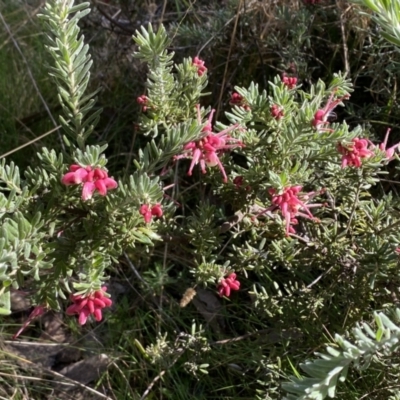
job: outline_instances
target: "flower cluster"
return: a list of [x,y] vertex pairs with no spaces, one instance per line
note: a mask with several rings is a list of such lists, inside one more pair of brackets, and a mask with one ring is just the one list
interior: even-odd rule
[[[196,141],[190,142],[183,147],[183,154],[176,156],[174,160],[185,158],[192,158],[188,173],[191,177],[194,166],[200,163],[202,173],[206,174],[206,165],[210,167],[218,166],[223,176],[223,181],[226,182],[228,181],[224,167],[221,162],[218,155],[221,151],[230,150],[235,148],[244,146],[240,140],[231,137],[228,133],[239,127],[237,123],[217,133],[212,132],[212,120],[215,110],[212,110],[206,123],[201,132],[207,135],[206,136]],[[197,105],[198,123],[202,123],[199,104]]]
[[341,155],[342,153],[342,160],[341,167],[344,168],[347,166],[361,167],[362,164],[361,159],[364,158],[369,158],[375,153],[367,148],[371,143],[366,139],[354,138],[350,145],[344,145],[340,143],[338,145],[338,150]]
[[163,211],[161,206],[162,205],[158,203],[153,206],[152,207],[146,204],[144,204],[140,207],[139,212],[143,217],[146,223],[150,223],[152,219],[153,215],[154,216],[161,218],[163,214]]
[[397,143],[389,148],[387,146],[388,139],[391,129],[389,128],[386,133],[384,141],[377,146],[373,144],[370,140],[357,138],[353,139],[350,144],[345,144],[339,143],[337,146],[339,153],[342,154],[342,162],[341,167],[344,168],[347,166],[361,167],[363,158],[368,158],[374,155],[376,148],[385,153],[385,160],[390,161],[394,158],[394,154],[400,147],[400,143]]
[[218,287],[218,291],[221,297],[225,296],[229,297],[231,293],[231,290],[239,290],[240,286],[240,280],[239,282],[236,278],[236,274],[235,273],[231,273],[227,278],[223,278],[219,283]]
[[105,294],[107,289],[104,285],[100,290],[93,292],[87,296],[70,294],[70,299],[74,304],[68,307],[66,311],[67,315],[71,315],[78,314],[79,316],[78,321],[80,325],[84,325],[87,321],[89,315],[93,315],[96,321],[101,321],[102,317],[102,308],[108,307],[112,305],[112,301]]
[[74,164],[69,167],[69,172],[62,177],[61,182],[66,185],[79,185],[83,183],[82,198],[85,201],[91,199],[96,189],[100,195],[105,196],[108,190],[117,188],[118,186],[117,182],[113,179],[108,177],[107,171],[97,168],[92,169],[91,166],[82,167],[78,165]]
[[271,107],[270,111],[273,118],[277,120],[279,120],[284,116],[284,112],[282,108],[280,108],[277,104],[273,104]]
[[336,91],[333,91],[328,100],[324,108],[317,110],[312,121],[312,125],[320,131],[332,131],[327,128],[321,128],[321,126],[328,124],[328,119],[333,113],[333,109],[344,100],[349,98],[349,94],[335,100],[333,100]]
[[269,192],[272,197],[272,205],[260,213],[259,215],[266,214],[264,213],[278,209],[279,208],[286,223],[286,235],[293,234],[296,232],[292,226],[298,224],[297,217],[301,216],[311,220],[318,221],[311,213],[309,209],[315,207],[321,206],[323,204],[305,204],[320,192],[312,192],[305,194],[299,194],[303,186],[292,186],[284,189],[279,195],[275,189],[270,189]]
[[282,81],[286,87],[287,86],[290,89],[294,89],[296,87],[297,81],[298,80],[297,77],[289,77],[283,74]]
[[136,100],[139,105],[141,105],[141,110],[142,112],[146,112],[148,108],[147,106],[148,104],[149,98],[147,96],[143,95],[140,96],[136,99],[138,100]]
[[193,64],[197,69],[198,76],[202,76],[206,71],[207,73],[207,69],[204,64],[205,64],[205,62],[197,57],[194,57],[193,62]]
[[238,93],[234,92],[235,93],[232,93],[229,103],[232,106],[236,105],[237,106],[243,107],[246,111],[250,110],[250,106],[248,105],[243,97],[243,96]]

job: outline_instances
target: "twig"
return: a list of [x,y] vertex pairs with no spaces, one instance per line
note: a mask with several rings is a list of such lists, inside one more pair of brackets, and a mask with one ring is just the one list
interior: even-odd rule
[[220,107],[222,103],[222,97],[224,93],[224,91],[228,70],[228,68],[232,51],[234,44],[236,33],[239,18],[241,13],[240,12],[242,5],[243,0],[240,0],[238,5],[237,12],[231,37],[231,41],[225,66],[225,68],[222,82],[219,96],[217,108],[215,117],[216,121],[218,118]]
[[0,160],[5,157],[9,156],[9,155],[14,153],[19,150],[23,149],[24,147],[28,146],[33,143],[37,142],[38,140],[42,139],[47,136],[59,129],[61,128],[61,125],[59,125],[47,132],[42,135],[41,135],[36,138],[29,141],[29,142],[17,147],[18,148],[16,148],[5,153],[0,156]]
[[350,5],[342,14],[341,12],[340,21],[342,38],[343,46],[344,60],[345,68],[345,72],[344,76],[349,78],[350,72],[350,67],[349,60],[347,43],[346,38],[344,22],[344,17],[347,12],[351,7]]
[[125,26],[118,21],[111,17],[101,8],[96,0],[94,0],[94,3],[96,7],[100,14],[112,24],[118,27],[123,31],[130,35],[134,34],[135,32],[136,31],[132,28],[127,28],[129,27]]
[[61,128],[61,125],[59,125],[54,128],[46,133],[14,149],[2,155],[0,155],[0,159],[1,159],[20,150],[25,147],[26,147],[35,142],[47,136]]
[[155,383],[164,375],[166,371],[164,370],[163,370],[154,378],[145,391],[141,397],[140,400],[144,400],[147,397]]
[[324,272],[319,276],[305,288],[309,289],[310,288],[315,284],[323,277],[329,273],[333,268],[333,266],[331,266],[328,270]]

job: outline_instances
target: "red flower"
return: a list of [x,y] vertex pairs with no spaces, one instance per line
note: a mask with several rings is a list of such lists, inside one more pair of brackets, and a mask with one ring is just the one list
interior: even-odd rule
[[341,167],[344,168],[347,166],[354,166],[359,168],[362,164],[361,159],[363,158],[367,158],[371,157],[374,153],[368,149],[368,145],[371,144],[368,140],[364,139],[355,138],[350,145],[345,146],[340,143],[338,145],[338,150],[342,155],[342,162]]
[[296,87],[297,81],[298,80],[297,77],[289,77],[283,74],[282,81],[285,85],[286,86],[290,89],[294,89]]
[[270,110],[271,114],[276,120],[280,120],[284,115],[284,111],[276,104],[273,104]]
[[320,131],[331,131],[330,129],[326,128],[319,128],[323,125],[330,123],[327,121],[334,108],[344,100],[349,98],[349,94],[335,100],[333,100],[336,91],[333,91],[328,100],[324,108],[322,109],[317,110],[312,121],[312,125],[318,129]]
[[[237,123],[217,133],[212,132],[212,125],[211,123],[215,110],[212,110],[206,123],[202,130],[203,133],[206,133],[206,136],[196,141],[190,142],[183,147],[183,154],[176,156],[175,159],[192,158],[192,161],[189,168],[188,175],[191,176],[194,166],[200,163],[201,170],[205,175],[206,171],[206,165],[210,167],[218,166],[223,176],[224,183],[228,181],[225,170],[218,156],[221,151],[235,149],[233,148],[245,146],[240,140],[231,137],[228,132],[232,131],[238,127]],[[199,105],[197,105],[198,123],[202,124]]]
[[97,321],[101,321],[102,317],[102,308],[108,307],[112,305],[112,300],[105,296],[106,287],[102,287],[100,290],[93,292],[87,296],[70,294],[70,299],[74,304],[68,307],[66,311],[67,315],[79,314],[79,318],[78,320],[80,325],[84,325],[87,321],[89,315],[93,315]]
[[229,102],[230,105],[232,106],[237,105],[235,106],[243,107],[246,111],[250,110],[250,106],[248,105],[243,97],[243,96],[238,93],[235,92],[231,94],[231,98]]
[[193,67],[194,65],[197,69],[198,76],[202,76],[206,71],[207,73],[207,69],[204,65],[205,62],[204,61],[200,59],[196,56],[193,60]]
[[152,219],[153,216],[160,218],[163,214],[162,205],[158,203],[152,207],[149,207],[151,206],[145,204],[140,207],[139,212],[144,218],[144,219],[146,223],[150,223]]
[[219,283],[218,287],[218,291],[221,297],[225,296],[229,297],[231,293],[231,290],[239,290],[240,286],[240,282],[236,279],[236,275],[235,273],[231,273],[227,278],[223,278]]
[[310,192],[306,194],[299,194],[303,186],[291,186],[283,189],[279,195],[275,189],[270,189],[269,192],[272,197],[272,205],[264,210],[255,217],[257,217],[270,211],[274,211],[280,209],[282,215],[285,220],[286,226],[286,235],[294,234],[295,232],[293,225],[297,225],[298,223],[297,217],[299,216],[316,221],[319,221],[311,213],[309,209],[315,207],[321,206],[323,204],[307,204],[308,201],[321,192]]
[[233,181],[233,184],[237,187],[235,188],[240,188],[243,184],[244,180],[243,176],[236,176]]
[[117,188],[118,184],[114,179],[108,177],[108,175],[106,171],[99,168],[92,169],[91,165],[84,168],[78,165],[71,165],[68,172],[62,177],[61,182],[66,185],[74,185],[83,183],[82,198],[85,201],[91,198],[96,189],[100,195],[105,196],[108,190]]
[[141,109],[143,112],[146,112],[148,107],[147,107],[149,99],[147,96],[143,95],[142,95],[137,98],[137,103],[141,105],[142,106]]

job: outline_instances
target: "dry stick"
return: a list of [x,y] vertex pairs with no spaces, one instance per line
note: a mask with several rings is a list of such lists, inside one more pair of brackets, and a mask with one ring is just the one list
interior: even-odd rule
[[144,400],[147,397],[155,383],[164,375],[166,371],[164,370],[163,370],[156,376],[147,388],[141,397],[140,400]]
[[234,24],[233,31],[231,37],[231,41],[228,54],[227,61],[226,61],[224,73],[220,92],[217,107],[215,118],[216,121],[218,118],[221,103],[225,85],[227,77],[229,63],[234,42],[236,34],[237,27],[243,0],[240,0],[238,7]]
[[162,8],[161,16],[160,17],[160,21],[159,21],[161,25],[163,22],[165,13],[167,4],[167,0],[164,0]]
[[346,39],[345,29],[344,22],[343,23],[344,16],[351,7],[350,5],[341,15],[340,19],[343,48],[344,58],[345,68],[345,72],[344,76],[349,78],[350,72],[350,67],[348,53],[348,49]]
[[0,159],[1,159],[8,156],[8,155],[12,154],[29,145],[47,136],[61,128],[61,125],[59,125],[54,128],[46,133],[14,149],[2,155],[0,155]]
[[47,105],[37,85],[30,68],[28,63],[25,57],[13,35],[9,28],[9,27],[3,17],[2,13],[0,11],[0,18],[15,47],[23,60],[26,66],[28,74],[38,95],[46,110],[53,124],[58,132],[58,134],[62,149],[65,151],[65,148],[60,131],[57,130],[61,127],[56,125],[57,124],[52,115],[50,110]]
[[94,0],[94,4],[101,15],[102,15],[112,24],[118,27],[123,31],[130,35],[134,33],[135,32],[134,29],[132,29],[128,28],[115,19],[115,17],[111,17],[100,7],[98,2],[96,1],[98,0]]

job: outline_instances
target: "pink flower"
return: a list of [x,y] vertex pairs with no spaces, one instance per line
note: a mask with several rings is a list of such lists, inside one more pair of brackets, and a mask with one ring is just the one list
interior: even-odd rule
[[279,120],[284,116],[284,112],[277,104],[273,104],[270,110],[271,114],[274,119]]
[[235,105],[243,108],[248,111],[250,110],[250,106],[247,104],[246,103],[245,99],[238,93],[234,92],[233,94],[232,92],[231,98],[229,102],[230,105],[233,106]]
[[296,87],[297,81],[298,80],[297,77],[289,77],[283,74],[282,81],[285,85],[286,86],[290,89],[294,89]]
[[239,290],[240,286],[240,282],[236,279],[236,275],[235,273],[231,273],[227,278],[223,278],[219,283],[218,287],[218,291],[221,297],[225,296],[229,297],[231,293],[231,290]]
[[388,138],[391,131],[391,128],[388,128],[385,137],[384,142],[379,145],[379,149],[382,151],[384,151],[388,160],[389,161],[393,159],[394,158],[394,154],[397,149],[398,151],[400,147],[400,143],[398,143],[394,145],[388,149],[386,149],[387,145]]
[[102,308],[108,307],[112,305],[112,301],[105,294],[107,289],[104,285],[100,290],[93,292],[87,296],[70,294],[70,299],[74,304],[68,307],[66,311],[67,315],[71,315],[78,314],[79,318],[78,320],[80,325],[84,325],[87,321],[89,315],[93,315],[96,321],[101,321],[102,317]]
[[12,336],[13,341],[14,340],[18,338],[19,336],[27,327],[34,319],[42,315],[46,312],[46,307],[44,306],[36,306],[30,314],[28,318],[21,328],[19,329],[17,333]]
[[[244,146],[240,140],[231,137],[231,136],[227,134],[235,129],[240,125],[235,124],[217,133],[212,132],[212,125],[211,123],[215,110],[212,110],[206,123],[202,130],[202,132],[206,134],[206,136],[196,141],[190,142],[183,147],[183,154],[176,156],[175,159],[192,158],[192,161],[189,168],[188,175],[191,176],[194,166],[200,163],[201,170],[205,175],[206,171],[206,165],[210,167],[218,166],[223,176],[224,183],[228,181],[225,170],[218,156],[221,151],[230,150],[235,148]],[[202,125],[200,110],[200,106],[197,104],[198,123]]]
[[344,168],[347,166],[354,166],[358,168],[362,165],[361,159],[370,157],[374,154],[373,151],[369,150],[368,147],[370,143],[367,139],[363,139],[355,138],[350,145],[345,146],[339,143],[338,146],[338,150],[342,155],[342,162],[341,167]]
[[275,189],[270,189],[269,192],[272,197],[272,205],[260,213],[259,216],[269,211],[280,210],[282,215],[285,220],[286,230],[286,235],[293,234],[295,233],[293,226],[298,224],[297,216],[299,216],[316,221],[319,221],[311,213],[309,209],[315,207],[321,206],[323,204],[307,204],[307,202],[321,192],[310,192],[306,194],[299,194],[303,186],[292,186],[283,189],[279,195]]
[[329,124],[328,119],[328,118],[331,114],[334,108],[344,100],[349,98],[349,94],[335,100],[333,100],[336,91],[333,91],[328,100],[324,108],[322,109],[317,110],[312,121],[312,125],[318,129],[320,131],[331,131],[330,129],[326,128],[319,128],[323,125]]
[[142,95],[137,98],[137,103],[142,106],[141,109],[144,112],[146,112],[148,107],[147,107],[149,99],[147,96],[143,95]]
[[206,71],[207,73],[207,69],[204,65],[205,63],[204,61],[200,59],[196,56],[193,60],[193,67],[194,65],[197,69],[198,76],[202,76]]
[[143,217],[145,221],[145,223],[150,223],[152,219],[153,216],[160,218],[162,217],[163,213],[163,212],[161,204],[157,203],[152,207],[146,204],[144,204],[140,207],[139,212]]
[[79,184],[83,183],[82,195],[82,199],[85,201],[93,197],[93,193],[97,190],[101,196],[105,196],[108,190],[117,188],[118,186],[117,182],[113,179],[108,177],[108,175],[106,171],[96,167],[93,171],[91,166],[87,166],[84,168],[77,165],[71,165],[69,170],[70,172],[66,173],[61,180],[62,183],[66,185],[72,185]]
[[272,196],[272,204],[280,208],[282,215],[285,219],[286,223],[286,234],[294,233],[294,229],[290,226],[298,223],[296,216],[301,216],[313,220],[317,220],[311,213],[309,209],[313,207],[320,206],[320,204],[313,204],[307,205],[306,202],[317,194],[316,192],[311,192],[307,194],[300,195],[300,192],[303,186],[291,186],[293,187],[288,187],[283,190],[282,194],[276,194],[276,190],[272,189],[269,191]]
[[63,184],[68,185],[80,184],[84,181],[88,174],[91,169],[91,167],[89,167],[83,168],[78,165],[72,164],[69,169],[70,172],[66,173],[63,177],[61,181]]

